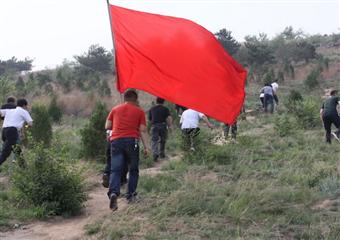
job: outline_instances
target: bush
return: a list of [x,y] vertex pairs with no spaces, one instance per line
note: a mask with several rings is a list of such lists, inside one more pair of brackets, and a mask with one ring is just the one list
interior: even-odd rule
[[319,109],[318,105],[315,100],[309,98],[302,101],[301,104],[297,105],[294,114],[300,126],[305,129],[310,129],[320,125],[319,113]]
[[294,127],[294,122],[290,119],[288,115],[281,115],[276,118],[274,128],[275,130],[281,138],[282,137],[287,136],[294,132],[295,126]]
[[12,177],[12,181],[16,198],[21,206],[29,204],[42,209],[41,217],[49,215],[72,215],[78,213],[81,209],[86,198],[83,181],[79,171],[75,168],[69,167],[65,161],[66,157],[62,155],[60,149],[51,149],[45,148],[40,144],[35,144],[32,148],[26,152],[25,157],[27,164],[26,169],[16,168]]
[[289,113],[295,113],[297,111],[298,105],[300,105],[303,100],[303,98],[300,92],[296,90],[291,90],[289,93],[288,97],[287,97],[285,102],[284,103],[284,104],[287,109]]
[[309,74],[304,82],[305,86],[309,89],[313,89],[320,84],[319,83],[318,81],[320,77],[321,73],[320,69],[318,68],[319,69],[315,69],[310,72],[310,74]]
[[60,122],[62,118],[62,113],[61,109],[57,104],[57,98],[54,96],[52,99],[48,108],[48,112],[50,117],[51,117],[52,121],[56,123],[60,123]]
[[108,113],[107,109],[105,104],[98,102],[95,107],[95,109],[92,114],[88,122],[80,132],[81,136],[82,150],[83,156],[87,158],[95,158],[98,160],[104,160],[105,158],[106,140],[105,123]]
[[46,107],[42,105],[34,105],[32,108],[33,127],[32,126],[31,133],[32,137],[35,142],[40,142],[44,143],[45,146],[49,146],[51,142],[52,138],[52,129],[50,117],[48,111]]

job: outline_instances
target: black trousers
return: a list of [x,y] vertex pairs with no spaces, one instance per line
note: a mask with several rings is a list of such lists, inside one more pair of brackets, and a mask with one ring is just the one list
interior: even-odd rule
[[322,116],[325,130],[326,130],[326,142],[331,142],[331,125],[334,124],[337,129],[338,127],[338,131],[336,133],[338,136],[340,132],[340,118],[338,114],[332,114],[330,115],[324,115]]
[[151,131],[151,144],[152,152],[154,157],[157,156],[164,157],[165,155],[165,145],[167,137],[167,124],[165,123],[155,123],[157,124],[152,124]]
[[13,150],[16,154],[20,155],[21,151],[21,150],[17,144],[18,142],[19,136],[17,128],[13,127],[5,127],[7,128],[3,128],[2,134],[3,146],[0,156],[0,165],[2,165],[7,159]]

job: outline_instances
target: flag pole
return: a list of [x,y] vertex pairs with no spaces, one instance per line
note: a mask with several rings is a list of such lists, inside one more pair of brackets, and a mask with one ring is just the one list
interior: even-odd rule
[[[110,9],[110,4],[109,0],[105,0],[107,1],[107,6],[109,18],[110,26],[111,30],[110,28],[111,33],[113,48],[113,57],[114,61],[115,73],[116,82],[118,82],[118,76],[116,62],[116,52],[115,43],[114,38],[115,40],[112,26],[112,19]],[[119,95],[120,93],[120,99],[122,103],[123,101],[123,96],[120,92]]]

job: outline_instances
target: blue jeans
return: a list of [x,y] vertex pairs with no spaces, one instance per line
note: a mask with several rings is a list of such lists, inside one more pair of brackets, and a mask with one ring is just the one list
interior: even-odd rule
[[136,195],[136,190],[138,182],[139,174],[139,147],[137,139],[133,138],[122,138],[111,141],[111,170],[109,188],[108,196],[114,193],[118,196],[120,195],[121,177],[122,172],[125,164],[129,165],[129,175],[128,186],[127,199],[135,195]]

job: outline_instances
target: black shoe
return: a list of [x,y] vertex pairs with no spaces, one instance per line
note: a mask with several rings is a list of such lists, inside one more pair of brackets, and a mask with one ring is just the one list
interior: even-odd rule
[[109,175],[105,173],[104,173],[102,177],[102,183],[103,187],[108,188],[109,186]]
[[126,194],[127,196],[126,197],[128,204],[130,204],[134,203],[138,201],[137,194],[138,193],[135,193],[131,194]]
[[158,161],[158,157],[160,156],[157,155],[153,155],[153,161],[156,162]]
[[160,158],[165,158],[165,154],[163,152],[161,155],[160,153]]
[[118,209],[117,200],[117,195],[114,193],[113,192],[110,196],[110,204],[109,206],[112,211],[114,211]]

